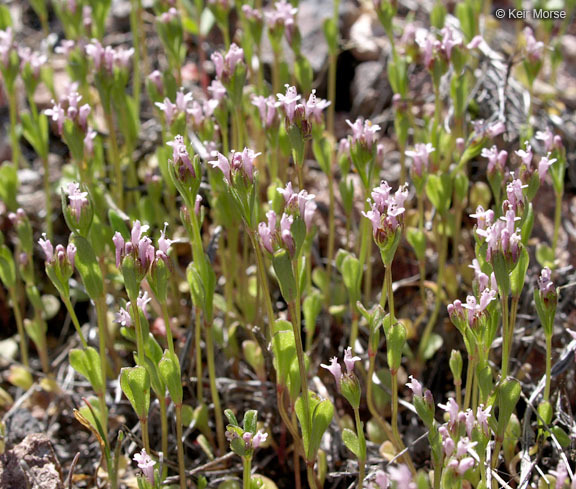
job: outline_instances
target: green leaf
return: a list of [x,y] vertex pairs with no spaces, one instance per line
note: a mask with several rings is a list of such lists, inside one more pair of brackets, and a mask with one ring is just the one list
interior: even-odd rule
[[400,366],[402,357],[402,353],[406,340],[407,335],[405,326],[401,322],[397,322],[391,326],[387,334],[387,354],[388,364],[391,371],[394,372],[398,370]]
[[167,387],[173,401],[177,406],[182,404],[183,398],[183,391],[181,377],[181,372],[178,357],[174,354],[166,350],[158,365],[160,375]]
[[122,390],[130,402],[140,420],[147,418],[150,401],[150,378],[146,369],[140,366],[129,368],[122,368],[120,376],[120,383]]
[[350,429],[346,428],[342,432],[342,439],[347,448],[358,458],[362,457],[361,456],[360,446],[357,434]]
[[281,249],[274,253],[272,261],[273,267],[276,274],[283,298],[288,303],[293,302],[296,298],[296,292],[297,288],[291,259],[287,250]]
[[16,198],[18,190],[18,179],[17,168],[13,163],[5,162],[0,167],[0,200],[2,200],[10,211],[15,211],[18,207],[17,199]]
[[236,427],[238,427],[240,426],[234,414],[230,409],[226,409],[224,413],[227,418],[228,419],[230,424]]
[[433,174],[429,175],[426,186],[426,193],[430,201],[440,214],[444,214],[450,208],[452,191],[452,178],[449,173],[445,173],[441,175]]
[[497,426],[497,435],[501,437],[504,435],[507,425],[519,399],[522,391],[520,383],[516,380],[511,378],[507,378],[502,382],[497,391],[497,400],[499,408],[499,412]]
[[424,348],[422,355],[424,360],[427,360],[433,357],[436,352],[439,351],[443,344],[443,337],[436,333],[431,333],[429,337],[428,341]]
[[243,428],[245,432],[249,432],[256,435],[257,429],[257,416],[258,412],[255,410],[250,410],[245,413],[243,421]]
[[413,227],[407,228],[406,236],[409,243],[414,250],[416,255],[419,260],[423,260],[425,258],[426,248],[426,236],[424,231],[418,229]]
[[334,407],[330,400],[324,399],[317,403],[312,412],[312,426],[309,449],[308,452],[308,460],[312,461],[316,459],[316,455],[320,446],[321,440],[326,430],[332,421],[334,413]]
[[74,234],[70,238],[77,249],[75,260],[75,265],[81,277],[87,292],[91,299],[95,300],[101,298],[104,293],[102,274],[97,258],[93,249],[89,242],[84,237]]
[[72,349],[69,354],[69,360],[70,364],[75,370],[89,381],[95,392],[99,394],[104,393],[104,382],[102,376],[102,371],[99,353],[93,347],[89,347],[83,350],[79,349]]
[[339,32],[337,23],[333,17],[329,17],[324,20],[323,29],[327,44],[328,45],[329,53],[333,55],[337,53],[338,49],[338,40]]
[[514,297],[520,297],[524,284],[526,276],[527,269],[529,264],[529,255],[525,247],[522,246],[518,259],[517,263],[515,267],[510,274],[510,280],[511,292]]
[[547,267],[553,269],[555,268],[555,263],[554,265],[555,257],[555,253],[553,249],[549,246],[542,243],[537,246],[536,251],[536,258],[539,264],[543,267]]
[[5,244],[0,247],[0,279],[7,289],[10,289],[14,287],[16,283],[16,266],[12,254],[10,250]]

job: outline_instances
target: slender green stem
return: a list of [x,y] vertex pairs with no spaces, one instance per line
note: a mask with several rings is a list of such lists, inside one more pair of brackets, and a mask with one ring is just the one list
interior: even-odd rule
[[359,468],[358,483],[357,488],[362,489],[363,485],[363,481],[365,476],[366,450],[366,443],[364,434],[363,425],[360,419],[359,412],[358,408],[354,408],[355,422],[357,432],[357,436],[359,441],[361,456],[358,457],[358,464]]
[[394,439],[398,441],[401,440],[398,428],[398,385],[397,372],[391,370],[391,400],[392,408],[391,423],[392,431]]
[[203,385],[202,378],[203,374],[202,355],[201,342],[202,324],[201,319],[200,310],[197,306],[195,309],[195,344],[196,366],[197,388],[197,400],[200,405],[204,403]]
[[[296,299],[290,305],[290,309],[296,349],[301,385],[304,413],[304,429],[311,434],[311,417],[309,401],[308,380],[304,357],[304,353],[301,335],[300,312],[300,295],[297,279],[296,284]],[[306,456],[308,480],[310,487],[316,487],[316,481],[313,469],[314,459],[310,460]]]
[[389,309],[390,317],[393,324],[395,321],[395,313],[393,291],[393,286],[392,277],[391,264],[385,264],[385,281],[387,294],[387,298]]
[[27,368],[29,368],[29,360],[27,338],[24,327],[22,315],[18,299],[18,295],[15,287],[11,287],[9,291],[10,298],[13,305],[13,309],[17,327],[17,329],[20,339],[20,345],[22,361],[23,365]]
[[327,309],[331,303],[331,296],[330,291],[331,279],[335,249],[335,203],[334,182],[334,178],[331,166],[328,173],[329,189],[329,224],[328,245],[327,268],[327,274],[326,287],[324,292]]
[[148,434],[148,421],[147,417],[140,419],[140,421],[142,434],[142,438],[143,446],[147,453],[150,453],[149,432]]
[[265,330],[266,337],[268,341],[271,341],[271,332],[274,321],[274,313],[270,293],[267,275],[261,250],[256,239],[254,232],[248,232],[256,256],[257,262],[257,270],[259,277],[260,286],[262,290],[262,294],[266,308],[268,320],[268,324]]
[[556,201],[555,212],[553,239],[552,247],[555,253],[557,250],[559,236],[559,233],[561,225],[562,209],[562,205],[563,189],[559,192],[555,192]]
[[45,223],[46,233],[49,239],[53,237],[52,213],[52,209],[51,190],[49,169],[48,162],[48,158],[42,158],[42,161],[44,173],[43,177],[45,200]]
[[140,106],[141,73],[140,64],[140,44],[141,38],[140,33],[142,29],[141,22],[141,0],[131,0],[130,18],[130,22],[134,52],[132,58],[133,68],[132,72],[133,82],[132,89],[133,95],[136,105],[136,118],[139,118]]
[[503,332],[502,359],[501,373],[502,379],[506,378],[508,374],[508,361],[510,336],[509,331],[509,320],[508,311],[509,307],[508,302],[508,297],[507,295],[501,299],[502,308]]
[[99,351],[101,367],[101,374],[104,385],[104,392],[98,394],[100,403],[100,407],[102,415],[101,423],[102,423],[104,432],[107,436],[107,415],[106,417],[107,408],[105,399],[107,372],[106,366],[108,365],[106,354],[106,347],[107,329],[105,316],[107,312],[106,308],[105,299],[104,297],[95,300],[96,311],[99,334],[98,333],[99,341]]
[[165,301],[161,301],[161,306],[166,332],[166,340],[169,350],[173,356],[175,352],[174,349],[174,345],[173,338],[171,330],[171,323],[168,311],[167,303]]
[[328,100],[330,101],[330,105],[328,106],[327,121],[327,129],[330,135],[334,136],[335,105],[336,101],[337,56],[337,53],[331,53],[329,59],[328,84]]
[[107,127],[109,134],[109,149],[108,154],[110,162],[114,169],[113,184],[113,194],[117,204],[121,209],[123,206],[123,179],[121,162],[115,129],[111,107],[105,107],[104,113]]
[[545,339],[546,341],[546,368],[545,372],[546,378],[545,382],[544,399],[545,402],[548,402],[550,397],[551,381],[551,368],[552,346],[552,335],[547,334]]
[[463,410],[468,409],[470,405],[471,395],[473,388],[473,380],[475,373],[476,361],[473,356],[469,355],[469,357],[467,369],[466,384],[464,401]]
[[144,366],[144,342],[145,340],[143,334],[142,327],[140,319],[140,315],[136,300],[131,297],[131,310],[132,320],[134,321],[137,350],[137,364]]
[[167,398],[163,396],[159,397],[161,424],[161,442],[162,450],[164,461],[162,472],[162,478],[165,479],[167,475],[168,469],[166,462],[168,457],[168,429],[167,406]]
[[225,453],[226,447],[225,441],[223,417],[221,408],[219,395],[216,383],[216,376],[214,354],[214,345],[213,336],[214,336],[212,324],[205,323],[206,341],[206,350],[209,379],[212,400],[214,405],[218,443],[219,451],[221,455]]
[[10,134],[12,150],[12,162],[18,169],[19,167],[21,157],[19,137],[17,129],[18,119],[17,94],[17,90],[11,89],[13,90],[7,90],[8,94],[9,102]]
[[242,456],[243,464],[243,489],[250,489],[251,487],[251,456],[244,456],[243,458]]
[[[444,277],[447,249],[447,233],[444,231],[441,235],[438,229],[438,224],[436,227],[436,241],[439,247],[438,254],[439,254],[438,261],[437,285],[435,305],[433,312],[426,325],[419,345],[419,349],[418,353],[421,360],[425,349],[437,320],[442,302],[442,290],[444,281]],[[442,222],[445,223],[446,219],[442,217]]]
[[352,321],[350,339],[349,345],[351,346],[353,351],[355,351],[355,345],[358,337],[359,325],[359,319],[358,314],[356,311],[356,305],[351,303],[352,315]]
[[176,421],[177,442],[178,452],[179,481],[180,485],[180,489],[186,489],[186,478],[184,458],[183,436],[182,423],[182,404],[178,405],[175,405]]
[[273,61],[272,66],[272,89],[274,97],[280,91],[280,71],[281,53],[278,51],[274,51]]

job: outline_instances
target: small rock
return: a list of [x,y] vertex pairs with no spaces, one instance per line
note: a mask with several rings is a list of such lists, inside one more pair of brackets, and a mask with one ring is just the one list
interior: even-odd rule
[[387,77],[384,72],[385,64],[378,61],[368,61],[359,64],[356,68],[354,78],[351,86],[352,104],[352,112],[355,117],[360,116],[369,117],[382,111],[385,107],[389,106],[392,98],[392,91]]
[[389,44],[384,31],[377,19],[366,11],[359,16],[350,29],[350,41],[353,55],[360,61],[374,61],[379,59],[383,51],[386,52]]
[[0,487],[9,488],[52,489],[64,489],[61,467],[50,441],[45,434],[34,433],[29,435],[17,446],[0,456]]
[[576,61],[576,36],[567,34],[562,36],[561,45],[563,56],[566,61]]

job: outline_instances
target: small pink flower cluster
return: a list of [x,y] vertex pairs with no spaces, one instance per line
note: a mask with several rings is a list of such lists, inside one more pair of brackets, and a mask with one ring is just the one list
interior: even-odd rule
[[153,245],[151,239],[147,236],[142,236],[150,227],[146,225],[142,226],[139,220],[136,220],[133,225],[131,236],[129,241],[125,241],[120,233],[116,232],[113,238],[113,242],[116,250],[116,266],[120,268],[123,258],[128,255],[133,255],[140,268],[141,273],[145,274],[149,269],[153,262],[157,260],[162,260],[168,264],[168,253],[172,240],[165,238],[165,230],[161,231],[161,236],[158,240],[158,250]]
[[123,70],[128,68],[134,52],[133,48],[128,49],[120,48],[115,49],[110,46],[103,47],[101,43],[96,39],[92,39],[90,43],[86,45],[85,50],[86,54],[92,62],[96,72],[104,71],[109,74],[113,73],[115,68],[121,69]]
[[230,160],[218,151],[217,153],[217,160],[207,162],[215,168],[219,168],[222,172],[228,184],[233,185],[235,176],[242,176],[246,181],[251,182],[253,181],[254,171],[254,160],[262,153],[255,153],[252,149],[244,148],[243,152],[232,152]]
[[144,448],[140,453],[136,453],[132,459],[137,463],[138,467],[142,472],[144,476],[150,484],[154,484],[154,467],[155,463],[147,453]]
[[292,42],[292,36],[295,24],[295,16],[299,10],[285,0],[281,0],[274,3],[274,8],[265,12],[265,17],[266,23],[269,29],[272,30],[283,27],[288,43]]
[[492,211],[478,212],[484,209],[477,209],[477,213],[470,216],[478,218],[478,224],[476,228],[477,235],[486,240],[487,246],[486,259],[491,262],[495,254],[500,252],[508,259],[515,263],[519,255],[521,239],[520,229],[515,227],[515,222],[521,219],[517,215],[511,202],[505,215],[494,222],[492,222],[494,215]]
[[523,32],[525,37],[526,45],[526,52],[528,59],[532,62],[537,62],[541,61],[544,48],[544,43],[540,41],[536,41],[533,30],[527,26]]
[[[345,375],[342,373],[342,369],[337,357],[331,357],[329,365],[321,364],[321,367],[327,369],[334,377],[337,384],[339,388]],[[345,350],[344,359],[343,359],[346,369],[346,375],[350,376],[353,374],[355,362],[362,360],[357,356],[353,356],[351,347],[349,347]]]
[[40,70],[47,61],[47,57],[27,47],[18,47],[18,54],[21,60],[20,69],[23,70],[28,66],[31,72],[36,79],[40,76]]
[[488,159],[488,168],[487,170],[489,174],[493,174],[496,171],[503,173],[505,169],[506,162],[508,157],[508,152],[504,150],[498,151],[497,145],[493,145],[490,149],[486,148],[482,148],[481,156]]
[[266,441],[268,434],[261,430],[254,435],[249,432],[245,432],[242,438],[244,440],[246,448],[250,449],[255,449],[259,448],[262,443]]
[[71,265],[69,266],[74,267],[76,251],[77,251],[76,247],[73,243],[69,243],[65,249],[63,245],[59,244],[54,248],[51,242],[44,233],[38,242],[44,253],[46,263],[53,264],[57,261],[62,265],[66,261]]
[[89,205],[88,192],[81,192],[80,185],[76,182],[70,182],[67,187],[67,192],[69,201],[69,205],[70,211],[72,215],[76,220],[79,224],[82,214],[83,210]]
[[[424,64],[429,70],[432,66],[434,61],[438,56],[448,62],[451,60],[454,47],[463,46],[463,37],[459,32],[450,26],[446,26],[439,32],[443,35],[441,40],[437,39],[433,34],[425,30],[417,31],[415,35],[416,43],[419,45]],[[470,50],[478,48],[484,41],[481,36],[475,36],[465,47]]]
[[[398,489],[417,489],[417,485],[413,478],[412,474],[408,466],[401,464],[401,465],[388,467],[386,472],[382,470],[377,470],[373,475],[374,481],[371,485],[371,489],[387,489],[394,486]],[[395,485],[391,486],[393,482]]]
[[436,150],[431,143],[424,144],[422,143],[416,143],[414,150],[409,150],[405,152],[405,155],[411,158],[413,162],[412,169],[413,174],[420,177],[428,170],[429,155]]
[[298,193],[294,192],[291,182],[288,182],[285,188],[278,188],[277,191],[284,197],[285,203],[285,211],[290,214],[299,215],[305,222],[307,231],[309,231],[311,227],[313,217],[317,208],[315,201],[315,195],[309,194],[306,190],[302,190]]
[[346,120],[346,122],[352,130],[352,144],[359,144],[366,147],[371,150],[376,139],[376,133],[382,128],[378,125],[374,124],[369,120],[363,120],[362,118],[358,118],[353,124],[350,120]]
[[470,327],[474,327],[482,316],[491,302],[496,299],[497,293],[495,289],[485,288],[480,294],[480,298],[479,302],[474,295],[468,295],[464,304],[458,299],[447,306],[447,310],[452,320],[457,321],[465,319]]
[[551,279],[551,271],[548,267],[542,268],[541,274],[537,282],[539,290],[542,296],[545,297],[556,294],[556,289],[554,284]]
[[[131,327],[133,323],[130,311],[131,307],[131,302],[127,301],[124,308],[121,308],[115,317],[115,321],[123,326],[127,327]],[[138,310],[142,311],[147,318],[147,305],[151,300],[147,291],[145,291],[140,293],[136,301]]]
[[211,55],[211,59],[214,64],[216,72],[216,76],[218,80],[224,82],[230,79],[234,73],[236,66],[244,63],[244,51],[233,42],[230,46],[229,51],[224,56],[219,52],[215,52]]
[[5,30],[0,30],[0,63],[6,68],[8,67],[10,60],[11,53],[15,48],[13,29],[9,27]]
[[308,99],[304,104],[297,102],[302,99],[301,95],[297,93],[296,87],[286,84],[286,94],[277,94],[277,97],[285,113],[287,121],[290,125],[297,121],[310,124],[314,122],[321,123],[323,110],[329,106],[330,102],[326,100],[317,98],[315,94],[316,90],[313,90]]
[[77,124],[84,132],[87,132],[87,121],[92,109],[89,104],[84,104],[80,106],[80,102],[83,98],[77,91],[73,90],[69,95],[64,96],[57,105],[53,99],[51,102],[54,107],[45,110],[45,114],[51,117],[53,121],[57,124],[59,134],[62,135],[63,125],[66,120],[70,120]]
[[180,135],[176,135],[173,141],[167,143],[167,145],[173,148],[172,163],[176,167],[179,178],[185,180],[187,175],[190,175],[194,179],[196,176],[195,170],[185,144],[184,143],[184,138]]
[[[538,167],[532,166],[533,158],[532,146],[526,142],[526,150],[519,149],[514,153],[521,158],[524,173],[530,176],[537,169],[540,181],[543,181],[548,171],[549,167],[558,160],[555,158],[550,158],[551,154],[550,152],[545,156],[541,157],[538,163]],[[553,147],[557,144],[554,139],[551,142],[549,136],[544,136],[547,144]],[[561,145],[561,138],[560,143]]]
[[382,181],[380,186],[374,188],[371,193],[372,200],[368,200],[371,206],[371,211],[361,213],[371,221],[373,230],[374,239],[379,244],[385,244],[401,224],[404,212],[405,212],[404,204],[408,196],[408,189],[406,185],[399,188],[393,196],[391,194],[391,188],[386,181]]
[[259,95],[252,95],[252,104],[258,108],[259,114],[264,128],[269,128],[273,126],[277,119],[277,109],[281,104],[272,96],[266,97]]

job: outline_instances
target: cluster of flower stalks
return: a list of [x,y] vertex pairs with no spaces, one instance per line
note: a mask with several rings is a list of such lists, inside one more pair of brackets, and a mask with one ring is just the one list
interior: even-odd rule
[[[385,30],[390,48],[385,73],[391,86],[393,124],[386,129],[367,119],[348,120],[336,137],[336,61],[346,42],[339,33],[339,0],[323,21],[329,64],[321,86],[307,58],[298,24],[299,1],[155,0],[144,11],[141,0],[130,0],[130,46],[110,46],[108,37],[111,0],[30,0],[30,16],[37,16],[46,35],[55,28],[64,35],[30,47],[13,26],[8,6],[0,6],[0,85],[9,104],[11,159],[0,166],[0,198],[8,216],[0,240],[0,276],[16,325],[20,357],[10,370],[11,383],[25,388],[42,379],[44,388],[57,384],[46,332],[53,322],[46,304],[57,302],[76,331],[67,333],[69,365],[92,386],[74,393],[76,420],[98,440],[103,457],[92,465],[101,487],[119,488],[127,457],[137,475],[138,488],[197,487],[292,488],[351,487],[440,489],[514,487],[576,487],[568,447],[574,444],[574,426],[558,415],[552,381],[552,337],[565,344],[575,333],[554,323],[560,290],[555,286],[567,152],[555,128],[534,126],[538,106],[533,87],[540,76],[555,78],[560,59],[537,38],[557,44],[570,19],[515,29],[517,62],[506,74],[522,83],[530,102],[514,139],[504,112],[476,121],[475,88],[486,53],[498,54],[492,39],[499,25],[490,14],[490,2],[462,0],[451,13],[437,0],[426,21],[415,26],[398,17],[396,1],[376,0],[364,7]],[[517,381],[518,313],[533,315],[546,342],[544,374],[536,387]],[[37,163],[24,156],[34,154],[43,171],[45,205],[33,213],[19,189],[19,171]],[[223,402],[224,375],[238,382],[257,379],[266,391],[265,406],[247,397],[241,406]],[[532,236],[537,211],[532,202],[540,191],[555,197],[554,231],[547,242]],[[440,383],[448,389],[433,393],[425,387],[428,365],[440,362],[438,355],[451,358]],[[159,127],[158,144],[142,153],[144,127],[150,119]],[[49,165],[51,150],[58,140],[68,148],[60,169]],[[392,275],[417,273],[412,292],[399,291]],[[429,93],[415,93],[412,81],[414,72],[428,79]],[[130,434],[109,421],[121,412],[132,425]],[[383,181],[380,174],[396,164],[398,181]],[[39,90],[52,94],[50,106],[37,105]],[[67,73],[56,81],[54,68],[64,60]],[[210,475],[215,469],[228,471],[224,483]],[[160,40],[153,56],[147,34]],[[272,52],[270,66],[263,65],[264,48]],[[326,100],[312,88],[326,85]],[[417,425],[422,437],[406,437]]]

